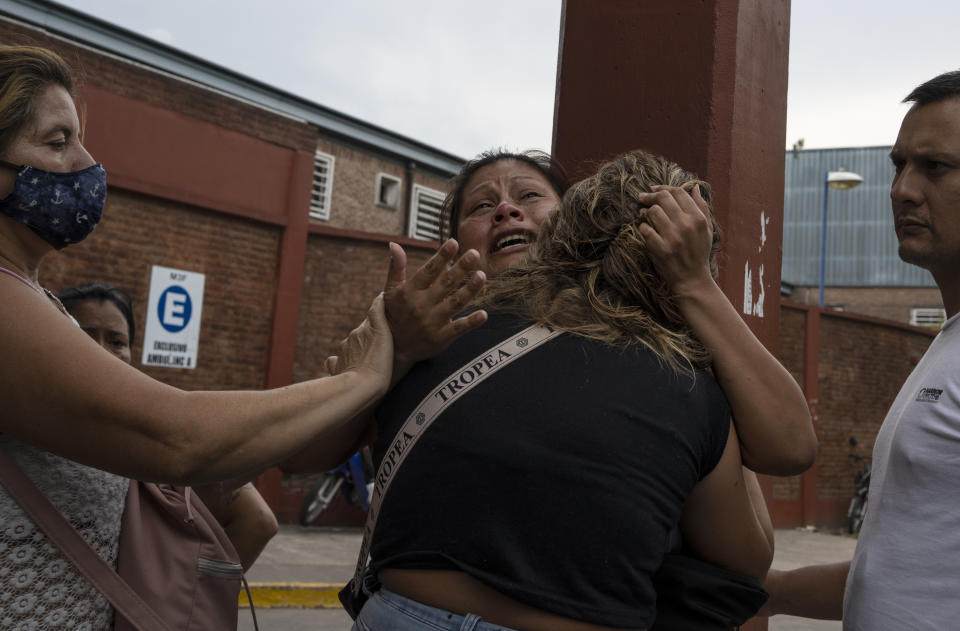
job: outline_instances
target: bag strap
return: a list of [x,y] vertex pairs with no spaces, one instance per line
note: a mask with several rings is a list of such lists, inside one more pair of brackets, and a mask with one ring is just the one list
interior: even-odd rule
[[475,386],[501,368],[564,332],[537,325],[533,325],[488,349],[453,372],[428,394],[412,411],[391,442],[391,446],[382,460],[375,477],[375,484],[369,507],[359,556],[352,585],[354,596],[359,595],[362,584],[362,575],[367,563],[372,536],[383,499],[398,470],[413,447],[429,426],[454,402]]
[[141,631],[172,631],[166,623],[116,572],[79,534],[76,530],[4,450],[0,449],[0,482],[22,509],[58,548],[87,580],[96,587],[123,616]]

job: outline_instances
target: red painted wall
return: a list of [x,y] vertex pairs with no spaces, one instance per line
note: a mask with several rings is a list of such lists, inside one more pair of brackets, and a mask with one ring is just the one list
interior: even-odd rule
[[280,224],[286,224],[288,189],[295,151],[161,107],[90,86],[82,92],[88,108],[85,138],[87,149],[107,168],[109,185],[206,208]]

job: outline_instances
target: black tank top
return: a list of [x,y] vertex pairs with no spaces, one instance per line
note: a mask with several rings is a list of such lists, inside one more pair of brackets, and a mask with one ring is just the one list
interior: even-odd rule
[[[397,474],[381,508],[372,545],[373,567],[459,569],[515,600],[546,611],[600,625],[646,629],[654,622],[656,596],[650,580],[670,546],[669,533],[678,522],[686,496],[720,459],[728,435],[730,412],[725,398],[712,376],[701,370],[694,379],[675,373],[643,346],[614,347],[565,333],[508,365],[455,402],[425,432]],[[494,314],[484,326],[462,338],[435,359],[417,365],[386,398],[376,413],[380,429],[373,456],[378,465],[395,433],[418,402],[447,375],[490,347],[528,325],[514,317]]]

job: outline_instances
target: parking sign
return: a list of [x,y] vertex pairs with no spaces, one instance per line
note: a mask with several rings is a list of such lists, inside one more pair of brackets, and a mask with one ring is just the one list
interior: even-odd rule
[[196,364],[205,278],[204,274],[153,265],[151,277],[142,360],[143,365],[194,369]]

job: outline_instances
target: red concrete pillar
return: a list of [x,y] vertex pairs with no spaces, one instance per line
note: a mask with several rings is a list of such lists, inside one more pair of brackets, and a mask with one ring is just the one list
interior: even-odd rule
[[281,240],[278,257],[272,324],[265,387],[272,388],[290,385],[292,378],[299,310],[303,284],[308,233],[308,216],[313,174],[313,155],[298,150],[293,157],[287,194],[286,223]]
[[[719,284],[763,343],[775,354],[778,348],[783,187],[790,0],[674,0],[667,2],[627,0],[564,0],[555,109],[553,152],[575,178],[590,174],[598,162],[639,147],[666,156],[712,183],[714,210],[724,234]],[[767,628],[763,621],[749,624],[754,631]],[[771,487],[767,479],[765,489],[769,499]]]
[[598,162],[638,147],[665,155],[708,180],[713,188],[715,211],[724,233],[720,284],[764,343],[775,351],[778,339],[779,299],[788,50],[789,4],[788,0],[674,0],[670,2],[638,2],[634,0],[565,0],[557,83],[553,152],[576,178],[589,174]]
[[[286,224],[280,241],[276,275],[276,284],[265,388],[276,388],[290,384],[292,379],[300,301],[302,292],[308,231],[308,215],[313,173],[313,155],[298,150],[293,156],[287,193]],[[273,467],[258,478],[256,485],[273,510],[278,513],[283,495],[282,473]]]

